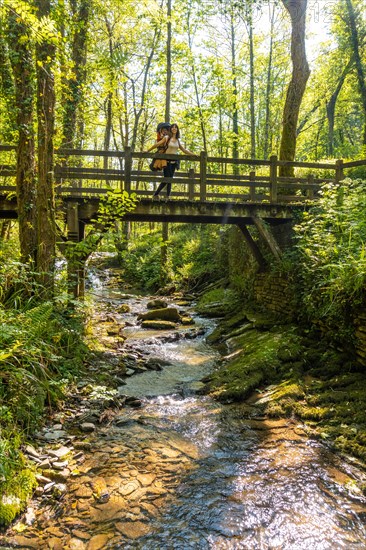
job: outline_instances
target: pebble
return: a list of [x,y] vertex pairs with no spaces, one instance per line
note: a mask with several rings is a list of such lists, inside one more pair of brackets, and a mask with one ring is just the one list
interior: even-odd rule
[[86,433],[91,433],[91,432],[95,431],[96,427],[95,424],[87,422],[85,422],[81,424],[80,427],[81,430]]

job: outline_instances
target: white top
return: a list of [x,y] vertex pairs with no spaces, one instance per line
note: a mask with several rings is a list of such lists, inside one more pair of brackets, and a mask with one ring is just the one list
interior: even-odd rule
[[167,150],[164,152],[167,154],[178,154],[179,146],[180,146],[179,141],[179,140],[175,138],[171,138],[169,142]]

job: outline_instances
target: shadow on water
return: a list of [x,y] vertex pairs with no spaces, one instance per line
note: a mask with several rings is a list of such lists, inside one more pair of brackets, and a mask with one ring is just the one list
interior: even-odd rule
[[[130,433],[131,438],[146,438],[146,446],[153,445],[156,437],[167,448],[180,449],[187,460],[183,469],[173,468],[174,485],[155,518],[150,521],[149,533],[132,541],[124,539],[117,546],[115,539],[110,547],[153,550],[164,549],[184,550],[191,549],[284,549],[324,550],[338,548],[365,548],[366,533],[365,529],[366,507],[364,497],[352,491],[353,480],[359,475],[354,468],[329,451],[322,443],[309,439],[301,427],[291,420],[273,421],[261,418],[259,410],[248,404],[221,405],[207,397],[199,397],[194,394],[195,383],[214,368],[215,353],[207,347],[203,338],[197,338],[193,343],[182,339],[172,342],[162,342],[158,334],[152,334],[133,325],[129,330],[129,339],[146,343],[156,354],[171,362],[160,372],[146,372],[130,378],[122,392],[145,398],[143,411],[132,411],[129,418],[138,422]],[[210,323],[201,319],[197,322]]]
[[58,504],[41,510],[27,540],[36,543],[28,547],[81,550],[126,549],[141,550],[207,550],[211,549],[292,550],[365,549],[366,499],[355,490],[355,481],[365,475],[354,466],[328,450],[326,446],[307,437],[301,425],[290,419],[270,420],[262,416],[255,402],[225,405],[198,394],[202,378],[214,369],[218,356],[205,342],[205,336],[214,326],[212,321],[196,318],[196,326],[203,326],[207,333],[188,339],[188,329],[183,327],[171,333],[142,329],[137,322],[137,314],[146,309],[147,297],[130,296],[114,289],[108,289],[103,282],[94,288],[97,300],[117,305],[123,301],[129,304],[131,310],[122,316],[127,323],[124,330],[126,350],[143,350],[145,359],[158,358],[166,365],[159,371],[148,370],[128,377],[119,389],[120,394],[141,398],[142,408],[122,408],[109,424],[100,427],[88,437],[90,450],[69,481],[68,495]]

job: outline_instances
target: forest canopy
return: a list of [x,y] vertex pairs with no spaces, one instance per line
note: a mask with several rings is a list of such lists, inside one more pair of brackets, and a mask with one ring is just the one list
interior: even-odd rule
[[[167,2],[118,0],[67,0],[51,2],[9,0],[1,2],[1,65],[0,134],[2,143],[17,143],[19,129],[15,119],[16,107],[20,108],[11,68],[20,56],[29,55],[29,69],[46,71],[55,81],[55,147],[65,145],[101,149],[122,149],[128,145],[138,152],[153,140],[156,123],[165,117],[167,64],[167,23],[171,25],[170,59],[171,63],[170,118],[180,124],[188,147],[223,156],[239,155],[245,158],[268,158],[279,151],[286,91],[291,77],[291,21],[285,5],[297,5],[296,17],[301,15],[300,5],[306,12],[306,51],[311,72],[302,101],[296,128],[297,160],[316,160],[335,157],[354,158],[360,155],[365,144],[366,90],[365,79],[365,49],[366,23],[362,0],[339,0],[331,2],[219,1],[174,0],[168,18]],[[40,51],[46,43],[50,51],[42,57]]]

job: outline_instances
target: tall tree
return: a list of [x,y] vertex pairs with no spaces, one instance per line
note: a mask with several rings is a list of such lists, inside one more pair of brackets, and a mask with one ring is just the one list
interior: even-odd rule
[[351,59],[341,73],[335,88],[328,101],[327,100],[326,108],[328,123],[328,153],[331,158],[334,154],[334,135],[335,115],[336,103],[347,76],[350,72],[354,64],[354,60]]
[[171,100],[172,69],[172,23],[171,19],[172,13],[172,0],[167,0],[167,33],[166,56],[166,86],[165,117],[165,121],[170,122]]
[[346,0],[346,4],[348,16],[348,28],[350,36],[350,40],[352,47],[353,55],[356,68],[359,88],[364,116],[363,145],[366,145],[366,72],[361,55],[361,49],[359,32],[358,27],[359,27],[358,22],[361,16],[359,10],[356,11],[354,4],[352,0]]
[[[54,135],[55,113],[55,89],[53,71],[56,50],[55,41],[55,36],[50,36],[36,45],[37,67],[37,99],[38,141],[38,172],[36,205],[37,227],[37,254],[36,265],[40,283],[46,293],[52,296],[53,292],[56,240],[55,217],[54,182],[53,174],[54,164]],[[35,0],[35,4],[38,9],[38,15],[40,19],[51,16],[51,0]]]
[[20,248],[22,260],[26,262],[31,261],[34,265],[36,258],[36,227],[35,208],[36,196],[35,173],[36,168],[35,163],[34,103],[35,93],[35,72],[31,38],[29,27],[16,12],[11,11],[9,15],[7,36],[11,63],[14,76],[15,88],[15,101],[17,128],[18,133],[16,182]]
[[83,115],[80,108],[84,95],[84,90],[86,78],[87,46],[91,8],[91,4],[90,0],[70,0],[73,16],[72,26],[73,26],[71,50],[71,70],[69,76],[64,78],[63,87],[63,104],[64,108],[63,125],[63,146],[71,148],[80,146],[83,137],[84,129]]
[[[280,148],[280,160],[286,160],[290,161],[294,160],[296,151],[297,129],[297,124],[300,108],[310,71],[306,56],[305,41],[305,31],[307,0],[281,0],[284,6],[290,15],[291,23],[291,48],[292,76],[287,90],[286,99],[283,112],[283,124]],[[280,171],[281,176],[289,176],[293,175],[293,168],[288,166],[283,166]]]

